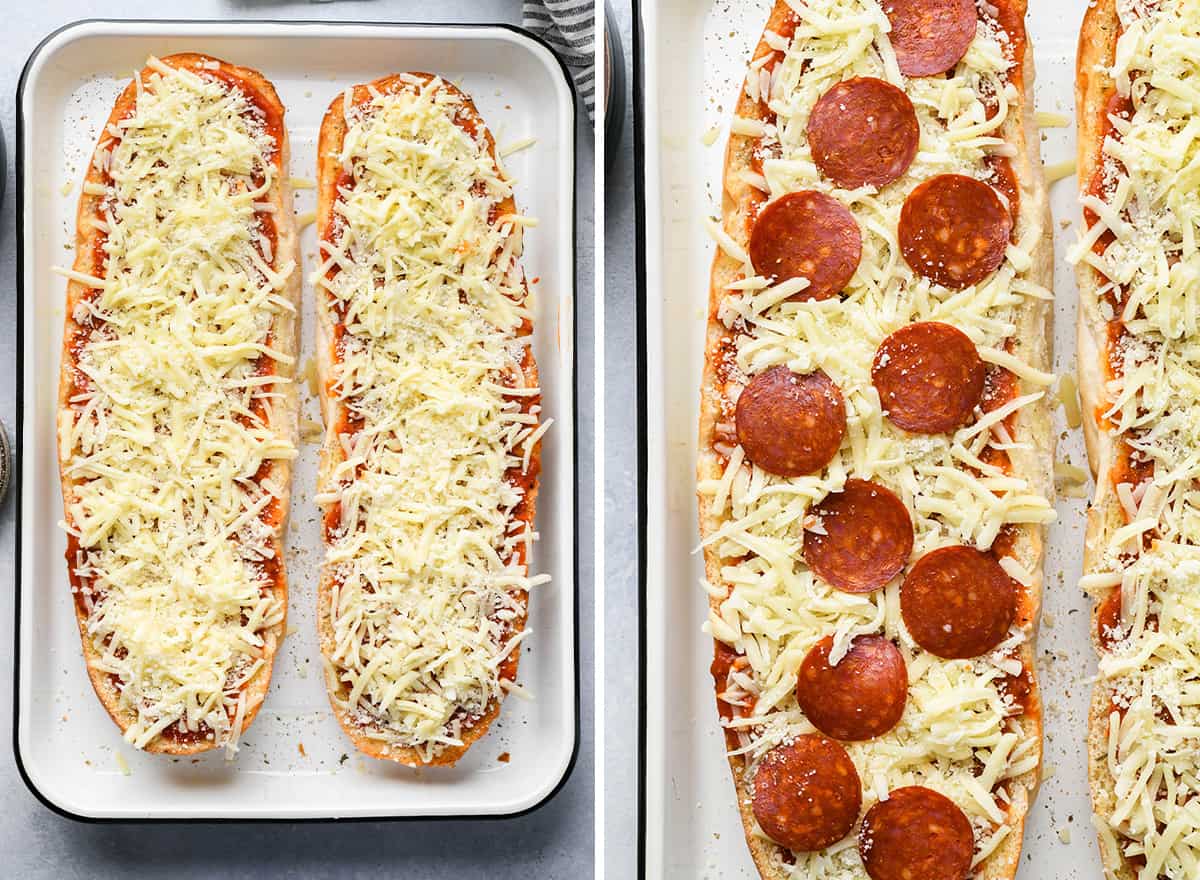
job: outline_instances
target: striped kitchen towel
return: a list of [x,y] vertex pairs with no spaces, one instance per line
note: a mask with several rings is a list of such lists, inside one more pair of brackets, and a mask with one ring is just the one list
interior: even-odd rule
[[586,106],[589,116],[594,119],[596,82],[594,24],[595,8],[601,0],[524,0],[522,11],[523,23],[526,28],[546,41],[566,64],[574,80],[580,97]]

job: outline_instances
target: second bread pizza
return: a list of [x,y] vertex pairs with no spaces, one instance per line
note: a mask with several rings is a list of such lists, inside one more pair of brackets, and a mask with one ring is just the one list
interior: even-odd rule
[[1084,211],[1084,230],[1073,252],[1080,292],[1078,369],[1089,458],[1097,491],[1089,510],[1082,585],[1095,599],[1092,634],[1099,660],[1088,731],[1090,787],[1106,876],[1122,880],[1180,880],[1200,876],[1200,812],[1196,796],[1200,674],[1200,499],[1197,495],[1200,451],[1200,353],[1197,320],[1200,268],[1196,231],[1200,128],[1194,83],[1200,75],[1200,7],[1190,0],[1132,3],[1099,0],[1089,6],[1080,37],[1077,71],[1079,185]]
[[710,224],[719,248],[713,262],[699,438],[698,493],[715,656],[712,669],[737,800],[751,852],[763,878],[863,880],[1011,878],[1016,872],[1024,821],[1039,780],[1042,708],[1033,668],[1045,524],[1053,520],[1050,477],[1053,446],[1047,402],[1051,305],[1050,225],[1031,107],[1033,71],[1021,0],[977,5],[969,0],[840,0],[811,4],[780,1],[774,7],[738,100],[726,156],[721,223]]
[[510,184],[497,163],[492,137],[466,94],[432,74],[406,72],[348,90],[331,104],[320,133],[318,229],[323,261],[318,271],[319,360],[326,433],[319,478],[327,547],[317,618],[330,698],[342,727],[365,753],[407,764],[454,764],[488,728],[515,682],[532,578],[528,574],[542,432],[538,375],[531,348],[532,320],[528,290],[519,260],[523,227],[531,222],[517,213]]

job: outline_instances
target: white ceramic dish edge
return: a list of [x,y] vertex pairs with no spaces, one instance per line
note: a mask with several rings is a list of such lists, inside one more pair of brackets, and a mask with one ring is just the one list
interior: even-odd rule
[[[22,334],[20,417],[17,660],[14,748],[22,776],[46,806],[78,819],[309,819],[513,815],[538,807],[560,787],[573,764],[578,738],[575,553],[574,352],[574,100],[561,66],[546,47],[523,32],[505,27],[272,23],[86,21],[51,34],[31,56],[18,91]],[[471,92],[501,146],[531,134],[538,142],[504,161],[517,182],[517,202],[542,223],[526,236],[525,265],[536,295],[535,351],[541,367],[545,413],[556,421],[545,441],[534,568],[554,578],[534,594],[520,681],[536,696],[532,702],[509,697],[496,725],[455,768],[414,771],[359,756],[331,717],[321,677],[312,608],[321,541],[312,495],[317,447],[304,446],[295,477],[288,542],[290,595],[289,636],[277,659],[271,693],[233,762],[216,753],[179,761],[139,753],[125,745],[85,679],[66,579],[53,425],[64,286],[48,266],[69,261],[79,177],[118,90],[147,55],[199,50],[260,69],[275,84],[288,110],[293,176],[315,176],[315,135],[327,103],[345,86],[403,69],[429,69],[461,82]],[[301,363],[312,354],[312,291],[306,283]],[[300,237],[305,266],[311,266],[315,240],[310,226]],[[313,207],[314,194],[297,194],[296,211]],[[319,420],[314,400],[306,399],[302,416]]]
[[[769,0],[643,0],[635,4],[641,41],[645,271],[643,285],[646,345],[641,355],[644,404],[645,502],[642,586],[645,611],[643,644],[645,728],[642,828],[643,877],[665,880],[748,880],[757,876],[744,841],[718,726],[710,674],[712,640],[699,630],[706,613],[694,494],[697,411],[712,247],[701,220],[720,211],[720,177],[732,106],[770,5]],[[1059,498],[1059,521],[1049,533],[1044,617],[1038,651],[1040,681],[1046,703],[1045,779],[1027,825],[1020,880],[1046,876],[1082,880],[1102,874],[1090,819],[1083,738],[1094,660],[1088,639],[1088,606],[1076,586],[1081,567],[1084,500]],[[1036,107],[1073,117],[1074,44],[1087,0],[1058,4],[1032,4],[1027,21],[1038,70]],[[1077,234],[1074,177],[1052,187],[1056,240],[1056,372],[1074,370],[1076,286],[1062,255]],[[1074,157],[1073,128],[1046,129],[1042,155],[1048,165]],[[1080,432],[1067,432],[1058,413],[1059,460],[1085,464]],[[720,130],[713,146],[705,146],[701,139],[715,127]]]

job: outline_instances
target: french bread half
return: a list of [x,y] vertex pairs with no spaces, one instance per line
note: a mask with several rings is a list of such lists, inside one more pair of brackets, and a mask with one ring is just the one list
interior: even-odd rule
[[1196,494],[1200,414],[1200,341],[1194,316],[1200,293],[1192,279],[1200,269],[1194,237],[1200,157],[1196,103],[1188,90],[1200,72],[1200,8],[1184,0],[1151,3],[1099,0],[1090,4],[1081,29],[1077,63],[1078,164],[1085,232],[1069,256],[1076,263],[1079,290],[1078,367],[1086,440],[1097,492],[1088,513],[1083,587],[1094,598],[1092,636],[1099,658],[1099,676],[1093,695],[1087,736],[1092,800],[1106,875],[1119,880],[1177,880],[1200,876],[1200,813],[1196,809],[1196,726],[1200,719],[1194,694],[1200,686],[1200,638],[1194,625],[1200,612],[1200,499]]
[[[1034,73],[1022,0],[927,4],[939,34],[905,28],[902,14],[924,4],[843,0],[818,4],[775,3],[737,102],[725,162],[721,223],[710,226],[716,240],[700,411],[698,497],[715,651],[712,673],[739,807],[753,860],[763,878],[868,880],[877,857],[921,877],[926,858],[988,880],[1015,876],[1026,815],[1040,779],[1042,708],[1034,667],[1034,642],[1041,601],[1044,525],[1052,519],[1052,435],[1045,389],[1049,382],[1052,261],[1051,227],[1032,103]],[[919,612],[919,588],[960,563],[987,580],[1000,568],[1013,584],[1011,628],[979,655],[948,658],[929,651],[931,622]],[[923,232],[949,242],[981,220],[985,203],[1005,232],[979,232],[997,252],[988,264],[963,263],[960,275],[913,255]],[[947,360],[983,389],[974,400],[954,382],[927,396],[926,365],[888,374],[903,340],[948,340],[956,353]],[[970,193],[947,222],[916,211],[936,192],[955,203],[958,188]],[[937,813],[959,831],[935,854],[925,821]],[[951,629],[988,628],[984,618],[948,620]],[[844,783],[842,754],[848,755],[860,783]],[[839,822],[833,815],[855,794],[862,802]],[[809,262],[788,275],[793,253],[807,253]],[[855,705],[835,703],[836,693],[856,694]]]
[[258,712],[269,686],[273,661],[285,631],[287,589],[282,540],[295,447],[297,399],[292,379],[297,345],[299,290],[298,254],[288,179],[288,140],[283,107],[272,85],[258,72],[203,55],[187,53],[151,59],[117,99],[86,172],[77,215],[76,256],[69,277],[59,393],[58,439],[71,586],[88,675],[104,707],[133,746],[153,752],[189,754],[235,743]]
[[318,623],[329,695],[338,721],[357,747],[368,755],[410,765],[452,765],[486,732],[515,684],[531,586],[543,579],[528,575],[543,431],[539,379],[530,343],[533,325],[529,290],[520,263],[524,225],[490,133],[468,95],[431,73],[401,73],[348,90],[331,102],[320,132],[317,223],[323,261],[317,273],[319,366],[326,433],[318,481],[327,548],[320,589]]

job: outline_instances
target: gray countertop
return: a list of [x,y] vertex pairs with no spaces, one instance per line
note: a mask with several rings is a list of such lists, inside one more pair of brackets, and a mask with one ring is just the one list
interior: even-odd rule
[[[593,318],[592,132],[583,112],[578,126],[577,199],[577,329],[579,422],[578,426],[580,571],[581,735],[578,759],[568,783],[549,803],[528,816],[508,820],[348,824],[94,825],[63,819],[38,803],[19,779],[10,746],[0,749],[0,778],[5,808],[0,824],[0,852],[4,852],[4,876],[30,878],[98,878],[174,877],[282,878],[403,876],[406,880],[502,878],[591,878],[593,836],[592,539],[593,384],[592,380]],[[15,239],[13,146],[15,139],[15,90],[23,64],[37,42],[51,30],[76,19],[106,15],[119,18],[154,17],[519,22],[519,0],[471,0],[342,2],[322,4],[265,0],[192,0],[187,4],[148,0],[121,0],[101,6],[67,0],[40,0],[10,5],[0,37],[0,119],[9,149],[6,195],[0,217],[0,326],[12,328],[0,340],[0,362],[10,366],[0,381],[0,416],[11,429],[15,418]],[[13,560],[14,532],[12,499],[0,507],[0,583],[14,584]],[[13,645],[13,593],[10,588],[0,600],[0,647]],[[0,675],[0,727],[11,731],[12,679]]]
[[[631,93],[627,92],[625,121],[617,157],[605,178],[604,346],[605,524],[605,592],[604,671],[605,681],[604,816],[605,873],[610,879],[636,877],[637,829],[637,734],[639,721],[635,696],[638,680],[637,487],[637,443],[636,394],[637,382],[635,228],[634,181],[639,172],[633,160],[633,113]],[[633,19],[629,0],[612,0],[628,66],[633,48]]]

